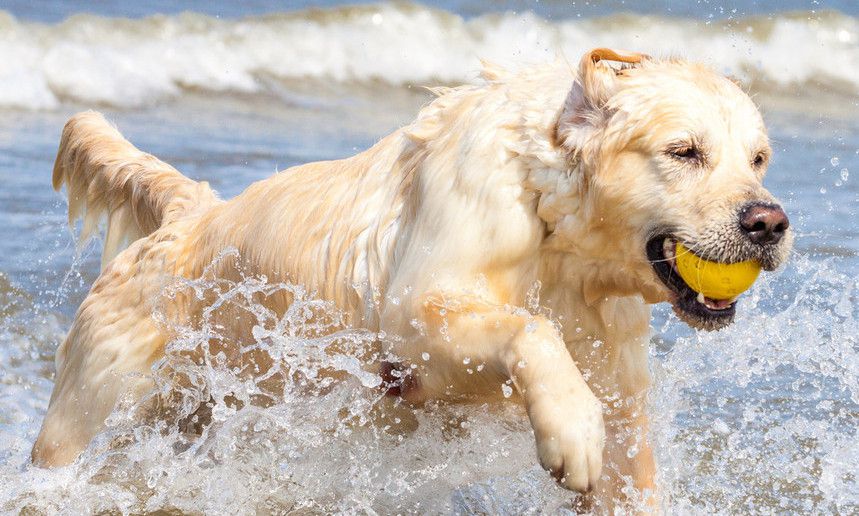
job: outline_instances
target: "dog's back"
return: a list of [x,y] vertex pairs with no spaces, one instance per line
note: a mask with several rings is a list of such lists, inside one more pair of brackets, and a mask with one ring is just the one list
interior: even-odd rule
[[413,173],[407,159],[414,146],[401,132],[396,132],[366,152],[344,160],[312,163],[286,170],[252,185],[236,198],[205,213],[190,233],[186,245],[189,262],[182,274],[194,278],[227,246],[238,249],[245,272],[267,276],[268,281],[291,281],[316,291],[320,297],[334,302],[356,322],[365,327],[377,325],[377,316],[372,308],[374,292],[383,292],[387,284],[398,235],[409,217],[408,205]]

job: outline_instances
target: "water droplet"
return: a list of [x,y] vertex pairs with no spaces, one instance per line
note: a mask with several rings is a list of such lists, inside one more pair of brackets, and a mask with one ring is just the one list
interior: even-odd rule
[[421,356],[424,361],[428,361],[430,358],[430,354],[427,352],[423,352],[421,355]]
[[632,458],[636,456],[638,454],[639,450],[637,445],[633,445],[628,448],[626,456],[627,455],[628,458]]
[[465,357],[463,360],[463,364],[466,365],[470,364],[471,360],[470,357]]
[[503,384],[502,383],[501,388],[504,397],[506,398],[510,398],[512,396],[513,390],[509,385]]
[[726,423],[721,419],[716,419],[714,422],[712,427],[714,432],[723,435],[727,435],[730,433],[730,429]]
[[830,159],[830,162],[833,167],[834,167],[838,166],[840,163],[840,159],[836,156],[835,156]]
[[840,172],[840,176],[843,183],[847,181],[849,176],[849,172],[847,168],[842,168]]

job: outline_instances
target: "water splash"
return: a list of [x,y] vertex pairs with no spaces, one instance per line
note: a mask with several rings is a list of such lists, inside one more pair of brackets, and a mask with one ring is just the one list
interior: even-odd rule
[[671,496],[672,511],[683,513],[837,512],[850,513],[859,508],[859,486],[854,463],[842,450],[859,447],[859,378],[859,326],[858,277],[839,272],[834,261],[820,262],[798,257],[786,273],[760,284],[739,308],[737,324],[716,334],[693,334],[681,337],[654,364],[657,370],[654,397],[655,432],[662,482]]
[[[0,455],[0,510],[56,512],[141,512],[159,510],[244,514],[262,511],[522,513],[572,511],[572,497],[536,465],[533,437],[523,410],[512,402],[479,406],[432,403],[416,410],[382,395],[378,378],[357,355],[380,338],[373,332],[345,327],[335,307],[297,285],[270,283],[259,277],[243,277],[233,281],[207,277],[175,283],[172,293],[209,301],[205,316],[193,323],[158,315],[177,335],[153,370],[154,390],[141,401],[120,403],[107,428],[72,466],[51,470],[32,469],[27,457],[47,401],[50,351],[30,355],[26,350],[55,346],[62,324],[15,326],[9,321],[26,319],[26,295],[12,291],[7,295],[24,308],[4,318],[0,362],[4,372],[0,433],[5,439]],[[859,399],[857,334],[859,279],[838,270],[838,263],[799,259],[782,275],[765,277],[743,301],[736,325],[713,335],[689,330],[660,310],[658,322],[666,321],[654,338],[653,361],[656,383],[651,395],[654,439],[665,505],[674,513],[855,512],[859,506],[859,488],[855,472]],[[246,335],[229,334],[215,322],[225,309],[256,321]],[[284,292],[296,300],[283,315],[268,310],[263,299]],[[242,357],[270,357],[269,367],[254,372],[236,365]],[[145,413],[156,402],[169,409],[167,418],[151,419]],[[230,337],[241,354],[228,357],[219,342]],[[17,375],[21,389],[4,379]]]

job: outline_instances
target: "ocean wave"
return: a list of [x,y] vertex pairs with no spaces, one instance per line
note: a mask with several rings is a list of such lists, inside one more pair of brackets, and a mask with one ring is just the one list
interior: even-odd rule
[[127,107],[147,105],[194,91],[210,93],[258,93],[279,81],[315,79],[322,81],[428,85],[474,81],[481,58],[507,65],[550,60],[561,54],[574,64],[582,52],[594,46],[611,46],[641,51],[654,55],[677,55],[698,59],[763,89],[788,90],[811,85],[850,94],[859,92],[859,19],[832,11],[820,13],[802,12],[714,21],[622,14],[596,18],[549,21],[531,13],[492,14],[469,19],[415,4],[401,2],[327,9],[315,9],[234,20],[224,20],[196,13],[135,19],[75,15],[56,25],[20,21],[0,10],[0,107],[26,109],[53,109],[66,102]]

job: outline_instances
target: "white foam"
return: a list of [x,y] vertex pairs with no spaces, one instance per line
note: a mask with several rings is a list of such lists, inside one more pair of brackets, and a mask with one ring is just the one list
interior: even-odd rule
[[838,13],[778,15],[770,19],[752,18],[715,22],[647,16],[616,15],[604,18],[550,22],[530,13],[487,15],[467,20],[449,13],[410,4],[387,4],[307,11],[234,20],[221,20],[194,13],[134,20],[77,15],[53,26],[19,21],[0,10],[0,106],[30,109],[51,109],[65,101],[122,106],[140,106],[180,95],[189,89],[227,93],[260,91],[268,81],[307,78],[345,82],[381,81],[396,85],[469,82],[475,78],[480,57],[506,64],[547,60],[561,53],[574,63],[582,52],[593,46],[613,46],[642,51],[655,55],[681,55],[701,60],[743,79],[762,79],[772,87],[787,88],[812,82],[859,90],[859,21]]

